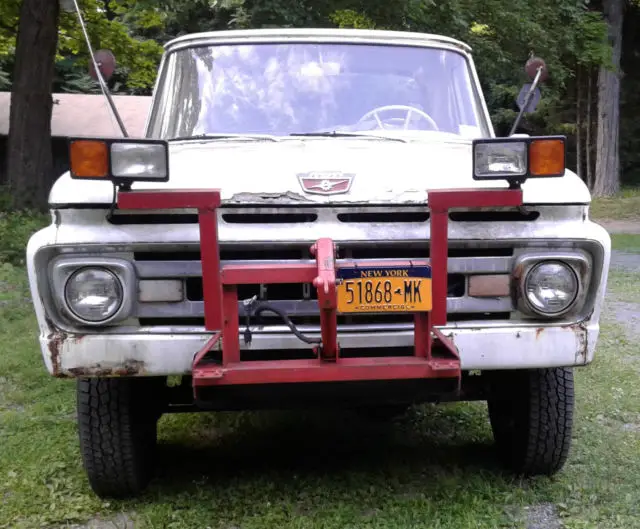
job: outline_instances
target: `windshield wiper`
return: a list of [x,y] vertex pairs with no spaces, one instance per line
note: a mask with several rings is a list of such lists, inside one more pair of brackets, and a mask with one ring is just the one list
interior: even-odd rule
[[335,131],[331,132],[312,132],[292,133],[288,136],[315,137],[360,137],[369,138],[407,143],[407,140],[402,138],[385,136],[382,135],[350,132],[340,132]]
[[180,136],[168,139],[168,141],[183,141],[194,140],[209,139],[213,140],[220,139],[235,139],[247,141],[257,141],[261,140],[266,141],[279,141],[275,136],[266,135],[226,134],[206,133],[202,134],[187,136]]

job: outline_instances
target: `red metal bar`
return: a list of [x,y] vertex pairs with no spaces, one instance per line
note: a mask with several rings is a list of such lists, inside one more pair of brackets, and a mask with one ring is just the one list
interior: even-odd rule
[[204,357],[217,343],[221,337],[221,332],[215,333],[195,355],[192,364],[193,366],[197,366]]
[[197,208],[199,217],[200,241],[203,276],[202,274],[205,320],[205,326],[207,330],[218,331],[222,329],[223,322],[222,309],[222,284],[220,276],[220,264],[217,227],[217,216],[216,209],[221,203],[219,190],[168,190],[124,191],[118,193],[118,206],[122,209],[166,209]]
[[200,249],[201,253],[205,328],[214,331],[222,329],[223,324],[222,291],[222,284],[220,270],[220,260],[217,229],[217,214],[215,208],[199,210]]
[[430,222],[431,228],[431,248],[430,252],[432,271],[432,321],[433,325],[445,325],[447,320],[448,267],[447,263],[448,255],[448,210],[441,211],[432,209]]
[[313,281],[313,285],[317,288],[322,340],[321,356],[323,360],[335,361],[339,355],[339,346],[337,338],[337,302],[335,260],[335,249],[333,241],[329,238],[321,238],[311,247],[311,253],[316,256],[317,270],[317,276]]
[[444,189],[428,190],[428,203],[431,210],[437,210],[441,211],[453,208],[507,207],[513,207],[522,205],[522,200],[523,194],[521,189],[487,189],[467,188],[465,189]]
[[238,304],[237,289],[235,285],[225,285],[223,288],[223,296],[222,307],[224,315],[224,324],[222,336],[222,361],[223,365],[231,364],[240,362],[240,348]]
[[522,205],[522,189],[483,189],[469,189],[451,190],[445,189],[428,191],[428,200],[431,213],[431,256],[433,283],[433,326],[444,326],[447,322],[447,304],[448,282],[447,274],[448,248],[448,221],[449,209],[454,208],[505,207]]
[[[436,378],[460,378],[460,360],[454,343],[431,325],[444,325],[446,320],[448,233],[448,212],[452,208],[504,207],[522,205],[522,192],[518,190],[435,190],[429,192],[429,205],[432,213],[431,228],[431,262],[433,278],[433,313],[415,314],[415,357],[357,358],[340,358],[337,337],[337,303],[335,249],[331,238],[320,239],[311,249],[316,257],[316,264],[250,265],[230,265],[220,269],[216,208],[220,205],[220,192],[206,190],[136,191],[118,193],[118,205],[124,209],[197,208],[199,216],[206,329],[216,332],[195,356],[193,368],[193,387],[217,384],[250,384]],[[237,284],[280,283],[286,282],[303,283],[312,282],[318,291],[323,346],[322,359],[288,361],[241,362],[237,291]],[[222,337],[223,365],[200,365],[201,361]],[[398,260],[392,264],[412,264]],[[441,354],[433,356],[434,346]]]
[[340,358],[335,362],[324,362],[316,360],[289,360],[244,362],[222,366],[206,366],[195,368],[193,375],[193,384],[198,387],[216,385],[321,382],[370,380],[418,379],[431,378],[455,378],[459,376],[459,362],[455,360],[434,360],[428,361],[422,358],[410,357],[388,357],[384,358]]
[[431,321],[431,312],[422,313],[416,313],[414,317],[414,344],[415,356],[421,358],[430,359],[432,342],[431,331],[432,326]]
[[317,264],[310,264],[252,265],[225,265],[221,272],[223,284],[232,285],[282,283],[312,283],[317,276]]
[[459,354],[457,349],[452,341],[442,333],[439,329],[433,328],[432,330],[435,337],[448,351],[455,359],[459,360]]
[[129,191],[122,191],[118,193],[117,201],[119,209],[179,209],[183,208],[212,209],[219,207],[221,202],[219,190],[151,190]]

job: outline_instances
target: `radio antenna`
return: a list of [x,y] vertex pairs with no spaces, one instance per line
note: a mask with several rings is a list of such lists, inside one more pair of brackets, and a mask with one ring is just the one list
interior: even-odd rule
[[95,77],[99,84],[102,92],[105,97],[124,137],[129,137],[127,130],[113,100],[102,73],[101,67],[105,61],[111,61],[110,67],[115,67],[115,60],[110,52],[103,52],[100,60],[97,59],[92,47],[91,43],[79,5],[77,0],[61,0],[62,8],[68,11],[75,10],[79,20],[80,24],[88,49],[95,74]]

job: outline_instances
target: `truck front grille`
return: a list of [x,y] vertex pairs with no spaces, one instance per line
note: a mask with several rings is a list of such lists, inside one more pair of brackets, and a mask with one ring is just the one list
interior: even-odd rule
[[[141,279],[179,279],[183,281],[184,300],[176,303],[139,303],[137,316],[142,326],[204,326],[204,310],[200,253],[196,248],[192,250],[165,252],[135,252],[134,257],[138,274]],[[448,299],[448,321],[456,321],[509,319],[512,301],[508,298],[473,298],[467,295],[468,275],[473,274],[510,273],[513,247],[491,247],[485,243],[482,247],[457,247],[453,243],[449,249]],[[319,319],[316,290],[309,284],[267,284],[263,285],[243,285],[238,288],[239,316],[245,316],[241,301],[255,296],[284,310],[296,324],[312,330],[319,327]],[[273,243],[269,245],[222,245],[221,250],[221,263],[241,263],[272,264],[303,261],[314,262],[309,253],[309,243],[285,244]],[[342,260],[357,260],[363,264],[368,260],[429,259],[429,246],[423,242],[392,242],[340,243],[337,252],[338,264]],[[338,324],[345,328],[393,328],[412,324],[412,316],[399,314],[377,315],[359,315],[339,316]],[[282,325],[281,319],[270,313],[264,313],[258,322],[266,329]]]

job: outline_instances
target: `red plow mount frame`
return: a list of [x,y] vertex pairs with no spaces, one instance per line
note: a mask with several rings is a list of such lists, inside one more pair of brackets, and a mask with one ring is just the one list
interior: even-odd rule
[[[436,328],[447,324],[447,290],[448,218],[450,208],[506,207],[522,205],[522,191],[518,189],[465,189],[461,190],[433,190],[428,193],[431,223],[430,258],[421,263],[414,261],[397,261],[392,264],[406,267],[430,263],[432,275],[432,311],[414,313],[414,355],[405,357],[341,358],[337,325],[336,258],[333,241],[329,238],[318,239],[309,250],[315,256],[316,264],[242,265],[221,265],[217,227],[217,210],[221,203],[219,190],[177,190],[119,191],[118,208],[127,210],[144,209],[173,209],[194,208],[198,210],[203,282],[205,327],[212,335],[203,348],[194,355],[192,370],[194,391],[202,386],[407,379],[452,378],[461,381],[460,359],[455,345]],[[317,289],[321,328],[321,344],[314,346],[315,358],[306,360],[275,360],[243,362],[240,358],[240,338],[238,285],[262,283],[312,283]],[[206,355],[216,348],[221,349],[221,360],[214,361]]]

